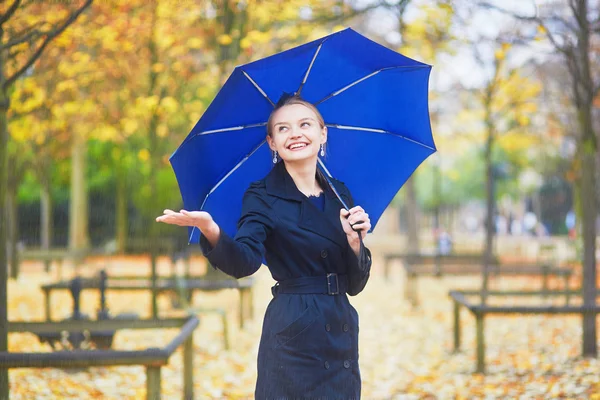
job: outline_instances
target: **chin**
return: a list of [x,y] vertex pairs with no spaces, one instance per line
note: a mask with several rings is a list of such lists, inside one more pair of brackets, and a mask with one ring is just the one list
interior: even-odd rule
[[283,159],[284,161],[293,163],[302,162],[316,162],[317,157],[317,153],[312,155],[306,155],[308,156],[300,155],[296,155],[291,157],[287,157]]

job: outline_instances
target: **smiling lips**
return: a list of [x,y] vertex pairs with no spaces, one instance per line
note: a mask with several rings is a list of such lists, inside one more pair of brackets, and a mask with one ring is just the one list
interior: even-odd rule
[[303,143],[303,142],[301,143],[294,143],[287,147],[288,150],[293,150],[291,151],[300,150],[308,146],[308,143]]

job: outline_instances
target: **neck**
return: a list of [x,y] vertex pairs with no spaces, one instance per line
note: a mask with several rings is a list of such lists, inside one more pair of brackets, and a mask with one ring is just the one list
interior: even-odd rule
[[307,196],[315,195],[321,192],[321,189],[316,178],[316,163],[304,163],[300,164],[292,163],[284,163],[286,169],[300,192]]

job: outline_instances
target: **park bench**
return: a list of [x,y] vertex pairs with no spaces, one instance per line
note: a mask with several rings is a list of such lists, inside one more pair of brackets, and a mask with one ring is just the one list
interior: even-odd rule
[[19,261],[40,261],[44,263],[45,268],[45,272],[49,272],[53,263],[56,263],[56,270],[59,276],[62,276],[62,265],[65,260],[71,260],[76,264],[82,263],[89,254],[88,250],[71,250],[67,248],[51,248],[47,249],[37,248],[26,248],[28,247],[20,249],[19,254]]
[[38,334],[50,331],[57,332],[132,329],[149,329],[180,328],[178,335],[165,346],[161,348],[153,347],[140,350],[127,351],[123,350],[80,350],[40,353],[0,352],[0,369],[25,368],[83,368],[103,366],[141,365],[146,367],[146,399],[153,400],[161,398],[161,368],[168,364],[170,358],[177,349],[183,346],[183,400],[190,400],[194,398],[193,359],[193,333],[199,324],[199,319],[195,316],[189,316],[185,318],[180,318],[137,320],[105,320],[101,321],[75,320],[56,322],[25,322],[9,321],[7,330],[11,333],[17,333],[28,332]]
[[[484,262],[484,255],[479,253],[446,254],[426,253],[386,253],[384,256],[384,275],[387,280],[389,278],[391,262],[395,260],[401,260],[405,269],[415,266],[431,266],[435,274],[442,275],[447,271],[447,266],[459,266],[463,268],[470,266],[480,267]],[[499,261],[497,257],[493,257],[491,261],[492,266],[498,265]],[[433,273],[427,272],[428,276]],[[415,273],[419,273],[414,268]]]
[[[246,320],[253,318],[253,295],[252,290],[254,283],[254,278],[232,279],[221,279],[215,280],[205,279],[201,276],[189,276],[185,278],[171,277],[161,277],[156,280],[156,287],[153,291],[151,278],[141,276],[110,276],[106,281],[105,291],[148,291],[154,296],[161,294],[182,295],[182,290],[191,294],[196,291],[211,292],[229,289],[237,289],[240,295],[239,304],[239,326],[243,329]],[[60,281],[40,286],[44,293],[45,305],[45,317],[47,321],[52,321],[51,311],[52,307],[52,293],[58,291],[66,291],[71,290],[72,281]],[[220,315],[223,323],[223,333],[225,348],[229,348],[228,334],[229,329],[225,310],[218,308],[212,309],[188,307],[188,311],[192,311],[201,313],[206,312],[216,313]],[[99,278],[86,278],[81,280],[81,290],[100,290],[101,282]]]
[[[448,276],[461,276],[482,274],[484,266],[484,256],[480,254],[451,254],[447,255],[431,254],[406,254],[394,253],[385,255],[385,277],[389,275],[389,263],[393,260],[399,259],[403,261],[403,266],[406,273],[405,290],[405,298],[416,307],[419,303],[418,296],[418,286],[417,277],[422,276],[433,276],[437,277]],[[549,281],[551,277],[559,277],[563,279],[565,290],[567,290],[573,271],[569,268],[561,267],[550,264],[536,264],[501,263],[495,256],[487,269],[489,276],[542,276],[542,291],[546,293],[549,289]]]
[[[587,313],[596,315],[600,314],[600,303],[594,306],[572,305],[568,305],[568,299],[572,296],[581,295],[581,291],[564,289],[563,291],[553,291],[549,292],[537,291],[488,291],[484,292],[475,290],[471,291],[459,291],[455,290],[448,292],[454,303],[454,352],[459,351],[461,342],[460,315],[460,309],[463,307],[470,311],[476,319],[476,367],[475,369],[477,373],[485,373],[485,338],[484,321],[486,316],[536,314],[548,314],[555,315],[578,314],[582,316]],[[497,306],[485,305],[480,299],[480,304],[476,304],[469,301],[468,296],[478,296],[482,299],[484,296],[488,299],[493,296],[565,296],[566,302],[565,306],[545,305],[517,306]],[[600,292],[596,292],[597,297],[600,296]]]

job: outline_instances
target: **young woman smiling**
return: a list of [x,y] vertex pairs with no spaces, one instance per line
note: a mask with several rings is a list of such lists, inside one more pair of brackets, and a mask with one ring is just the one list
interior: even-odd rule
[[223,232],[206,211],[165,211],[156,221],[185,226],[196,226],[202,233],[200,244],[204,254],[213,266],[236,278],[247,276],[257,271],[264,259],[276,283],[272,290],[273,297],[265,313],[258,357],[258,375],[255,394],[256,399],[360,399],[361,382],[358,361],[358,315],[347,298],[362,291],[368,281],[372,257],[359,236],[364,237],[371,226],[368,214],[359,206],[354,206],[350,192],[342,182],[330,180],[340,196],[351,208],[347,212],[317,167],[318,155],[324,156],[327,132],[323,118],[313,105],[295,96],[280,99],[267,123],[267,141],[273,153],[274,167],[264,179],[251,184],[244,195],[243,208],[236,235],[232,238]]

